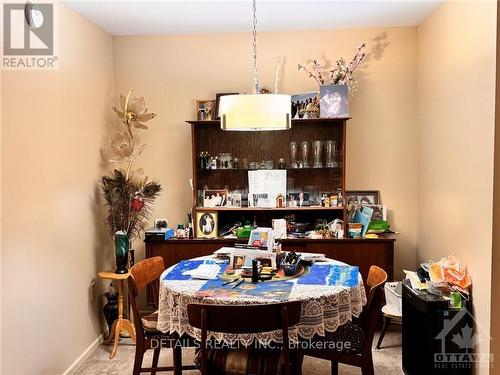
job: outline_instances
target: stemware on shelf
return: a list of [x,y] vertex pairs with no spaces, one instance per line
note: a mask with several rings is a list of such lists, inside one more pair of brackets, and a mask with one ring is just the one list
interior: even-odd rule
[[309,142],[307,141],[302,141],[301,143],[301,147],[302,165],[301,163],[302,168],[309,168],[308,158],[309,148]]
[[297,154],[298,152],[298,143],[294,141],[293,141],[291,142],[290,143],[291,161],[291,168],[298,168]]
[[313,166],[315,168],[322,168],[323,164],[321,160],[321,156],[323,144],[323,142],[319,140],[317,140],[312,142],[313,152],[314,163]]
[[326,167],[330,168],[334,168],[338,167],[337,157],[338,151],[337,146],[337,142],[334,140],[329,140],[327,141],[326,142]]

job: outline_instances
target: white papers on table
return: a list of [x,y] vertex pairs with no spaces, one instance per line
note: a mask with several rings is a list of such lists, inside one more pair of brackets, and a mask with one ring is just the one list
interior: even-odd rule
[[279,194],[286,195],[286,170],[254,170],[248,172],[249,186],[248,203],[250,207],[270,207],[268,208],[276,207],[276,199]]
[[325,261],[327,260],[324,254],[316,253],[310,253],[302,252],[299,257],[305,261],[310,261],[314,262],[319,261]]
[[220,267],[216,264],[200,264],[196,269],[183,272],[183,275],[188,275],[195,279],[202,279],[207,280],[216,278],[220,271]]
[[422,290],[427,289],[427,284],[421,282],[416,272],[413,271],[403,270],[406,276],[406,279],[409,279],[411,284],[412,289],[417,290]]

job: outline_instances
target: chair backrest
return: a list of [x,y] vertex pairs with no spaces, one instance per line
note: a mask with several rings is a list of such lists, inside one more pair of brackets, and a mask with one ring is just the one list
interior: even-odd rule
[[288,327],[296,324],[300,321],[301,307],[301,301],[288,302],[272,304],[246,305],[220,305],[188,304],[188,319],[191,326],[201,329],[201,374],[207,374],[207,331],[238,334],[245,333],[257,333],[278,330],[282,330],[283,340],[283,353],[285,374],[290,374],[290,359],[289,348]]
[[367,279],[366,284],[369,290],[370,290],[386,282],[387,280],[387,273],[381,268],[375,265],[372,265],[369,270],[368,276]]
[[[136,330],[137,339],[141,341],[144,337],[144,331],[138,327],[142,327],[142,322],[139,315],[139,311],[137,301],[138,294],[143,288],[150,284],[154,284],[153,287],[159,290],[159,279],[163,271],[165,270],[163,258],[158,256],[146,259],[136,263],[130,270],[130,276],[128,279],[128,289]],[[155,298],[155,302],[158,306],[158,298],[157,293],[154,293]]]
[[371,351],[372,347],[373,338],[380,315],[381,308],[383,304],[384,297],[383,288],[388,276],[386,272],[378,266],[372,265],[370,268],[366,283],[368,291],[367,296],[367,303],[360,318],[362,328],[365,332],[365,336],[364,351]]

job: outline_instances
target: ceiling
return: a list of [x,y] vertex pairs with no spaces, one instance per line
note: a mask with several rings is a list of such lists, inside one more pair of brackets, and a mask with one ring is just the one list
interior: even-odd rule
[[[119,1],[66,0],[65,3],[82,15],[113,35],[170,34],[236,32],[250,31],[251,26],[251,0],[207,1]],[[257,0],[258,31],[278,31],[308,29],[358,28],[369,27],[410,26],[417,25],[443,3],[443,1],[417,0],[367,1],[352,1],[282,0]]]

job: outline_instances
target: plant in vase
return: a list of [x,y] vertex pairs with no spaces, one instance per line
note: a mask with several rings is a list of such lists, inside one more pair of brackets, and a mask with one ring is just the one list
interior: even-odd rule
[[332,67],[328,67],[319,63],[315,58],[309,66],[298,64],[298,70],[303,70],[309,77],[314,79],[320,87],[320,99],[319,106],[320,118],[336,118],[349,117],[349,95],[352,95],[357,89],[357,81],[353,79],[353,73],[361,63],[365,56],[365,42],[356,49],[355,55],[349,63],[343,58],[339,58]]
[[147,113],[144,97],[136,98],[131,97],[132,91],[131,88],[127,96],[120,95],[120,108],[113,107],[114,111],[125,127],[125,131],[114,134],[110,141],[110,162],[122,164],[122,168],[117,168],[100,179],[100,185],[107,209],[107,216],[106,220],[109,227],[109,233],[115,240],[116,273],[126,273],[128,264],[128,253],[130,244],[145,228],[147,220],[150,216],[152,204],[162,189],[159,183],[143,175],[142,169],[134,170],[133,166],[138,156],[140,156],[145,148],[135,133],[135,129],[147,129],[143,122],[149,121],[157,115],[153,113]]
[[298,70],[303,70],[309,77],[314,79],[319,85],[347,85],[350,93],[357,91],[357,82],[353,77],[353,73],[362,62],[366,55],[365,49],[367,44],[363,43],[356,49],[355,55],[349,63],[342,57],[337,59],[334,66],[330,67],[320,64],[317,59],[312,60],[312,63],[309,63],[310,67],[304,65],[298,64]]

